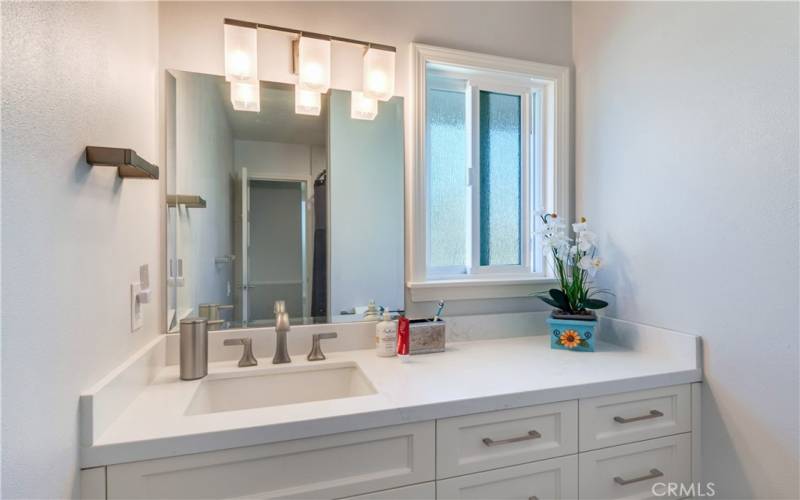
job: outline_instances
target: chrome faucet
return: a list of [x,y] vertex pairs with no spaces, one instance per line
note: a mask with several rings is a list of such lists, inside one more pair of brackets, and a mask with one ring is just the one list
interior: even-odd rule
[[272,363],[275,364],[290,363],[291,359],[288,353],[286,334],[290,329],[289,315],[285,310],[285,302],[281,300],[275,302],[274,310],[275,314],[276,348]]
[[321,348],[320,344],[320,340],[325,339],[332,339],[337,338],[337,332],[331,332],[329,333],[320,333],[312,335],[312,346],[311,350],[307,356],[307,361],[316,361],[325,360],[326,358]]

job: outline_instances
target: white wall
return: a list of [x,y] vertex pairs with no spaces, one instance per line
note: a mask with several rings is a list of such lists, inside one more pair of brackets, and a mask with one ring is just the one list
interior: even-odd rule
[[[183,311],[191,308],[194,315],[198,315],[198,305],[204,303],[233,304],[233,280],[232,265],[215,265],[215,258],[233,254],[233,202],[234,144],[232,130],[228,120],[217,77],[176,72],[176,183],[167,187],[169,194],[199,195],[207,201],[207,208],[188,208],[184,206],[169,209],[171,214],[178,213],[177,234],[177,258],[183,258],[184,286],[178,288],[178,308]],[[229,283],[231,291],[228,295]]]
[[[225,16],[385,43],[397,47],[396,95],[408,96],[409,42],[417,42],[568,66],[572,63],[571,3],[567,2],[509,2],[495,3],[461,2],[161,2],[160,7],[161,18],[160,61],[162,67],[222,75],[224,62],[222,22]],[[289,43],[287,37],[262,30],[260,35],[259,66],[260,79],[291,82]],[[361,84],[361,48],[335,43],[333,54],[333,87],[348,89]],[[447,314],[526,311],[544,306],[534,298],[452,302],[447,305]],[[406,305],[410,315],[431,315],[435,309],[435,303],[412,304],[407,297]],[[410,151],[413,127],[405,126],[406,152]],[[404,123],[412,123],[410,103],[406,99]],[[406,154],[406,171],[408,176],[411,158]]]
[[705,372],[702,413],[702,463],[705,480],[716,482],[718,498],[799,498],[798,483],[798,261],[798,9],[797,3],[578,3],[573,8],[573,40],[576,75],[576,129],[577,215],[586,215],[599,232],[609,266],[600,276],[600,284],[617,292],[609,313],[615,317],[703,335]]
[[149,264],[152,284],[157,285],[162,271],[162,213],[160,181],[118,178],[115,168],[87,166],[82,153],[86,145],[131,147],[150,161],[158,161],[157,119],[158,7],[151,3],[3,3],[2,8],[2,297],[3,301],[2,364],[2,497],[7,498],[67,498],[78,494],[78,395],[160,332],[162,289],[155,285],[151,304],[145,306],[145,328],[131,334],[129,311],[130,282],[138,281],[138,265]]

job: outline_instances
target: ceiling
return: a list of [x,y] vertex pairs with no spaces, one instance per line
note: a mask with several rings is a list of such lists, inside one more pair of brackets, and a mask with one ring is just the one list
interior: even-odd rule
[[327,127],[328,95],[322,95],[322,110],[320,116],[299,115],[294,112],[294,86],[269,82],[261,82],[261,109],[259,113],[233,110],[230,99],[230,85],[220,77],[220,96],[223,100],[229,121],[233,131],[234,139],[243,140],[264,141],[297,144],[326,145]]

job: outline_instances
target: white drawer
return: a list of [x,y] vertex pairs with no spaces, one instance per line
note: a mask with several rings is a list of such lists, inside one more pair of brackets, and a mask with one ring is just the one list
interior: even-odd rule
[[577,449],[577,400],[557,403],[450,418],[437,421],[437,478],[444,478],[576,453]]
[[346,498],[341,500],[436,500],[436,483],[434,481],[370,493]]
[[107,470],[108,498],[149,498],[153,499],[182,498],[195,499],[245,497],[272,498],[338,498],[434,480],[435,427],[432,421],[248,447],[110,466]]
[[691,431],[690,384],[655,389],[632,392],[580,400],[580,450],[584,451]]
[[[664,497],[665,487],[656,483],[680,483],[689,486],[691,482],[691,434],[681,434],[672,436],[592,451],[579,454],[580,480],[580,499],[646,499]],[[657,484],[655,493],[652,489]]]
[[557,458],[484,472],[443,480],[437,482],[437,499],[474,499],[478,500],[493,499],[576,499],[578,494],[578,459],[576,454],[570,456]]

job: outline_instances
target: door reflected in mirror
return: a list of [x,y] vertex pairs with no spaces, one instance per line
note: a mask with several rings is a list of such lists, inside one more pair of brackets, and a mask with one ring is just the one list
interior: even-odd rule
[[[319,116],[296,114],[294,86],[269,82],[260,82],[260,112],[236,111],[231,104],[229,83],[221,76],[169,70],[167,77],[166,122],[167,142],[167,330],[176,331],[180,318],[196,315],[208,318],[210,330],[274,325],[273,302],[284,300],[293,325],[375,319],[367,313],[370,303],[396,311],[404,308],[403,108],[402,97],[381,103],[375,120],[351,119],[349,91],[332,90],[322,96]],[[184,203],[201,197],[206,205]]]

